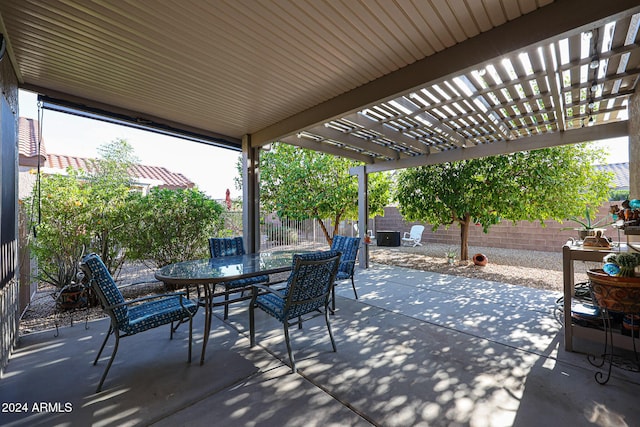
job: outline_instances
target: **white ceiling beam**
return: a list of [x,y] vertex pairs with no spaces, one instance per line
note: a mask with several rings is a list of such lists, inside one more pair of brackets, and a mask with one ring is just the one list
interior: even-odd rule
[[603,25],[607,21],[630,12],[640,12],[640,6],[636,0],[603,1],[599,0],[557,0],[551,4],[520,17],[398,70],[260,130],[252,135],[252,146],[259,146],[278,140],[296,133],[301,130],[319,125],[377,103],[392,99],[427,83],[440,80],[450,75],[475,67],[480,64],[529,46],[547,43],[566,37],[568,33],[573,33]]
[[389,127],[391,125],[385,125],[384,122],[378,122],[365,115],[358,113],[354,113],[344,117],[344,119],[352,122],[366,129],[369,129],[381,134],[390,139],[405,145],[416,151],[423,153],[427,153],[429,151],[429,147],[417,139],[409,137],[402,133],[394,130]]
[[480,145],[469,148],[448,150],[428,155],[416,156],[402,160],[376,163],[367,166],[365,170],[369,173],[438,164],[483,157],[499,155],[522,151],[527,151],[556,146],[628,136],[628,121],[612,123],[575,129],[570,131],[550,133],[517,139],[512,141],[506,141]]
[[366,155],[350,150],[346,150],[343,148],[325,142],[317,141],[311,141],[310,139],[302,138],[295,136],[290,136],[279,141],[285,143],[292,145],[340,157],[350,158],[350,159],[368,164],[372,164],[373,160],[371,156]]
[[365,139],[324,126],[319,126],[305,131],[320,136],[324,138],[337,141],[358,149],[378,154],[380,156],[396,160],[400,158],[399,152],[390,148],[365,140]]

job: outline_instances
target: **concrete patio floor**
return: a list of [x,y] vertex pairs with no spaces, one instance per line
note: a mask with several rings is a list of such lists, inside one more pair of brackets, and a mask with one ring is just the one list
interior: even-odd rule
[[[57,339],[52,330],[23,336],[0,381],[0,424],[10,426],[91,425],[100,426],[146,425],[161,426],[366,426],[547,426],[566,425],[631,426],[640,425],[637,397],[640,390],[640,374],[614,369],[610,382],[602,387],[594,379],[595,370],[584,354],[564,352],[562,330],[553,313],[558,294],[510,285],[375,264],[371,269],[357,271],[356,282],[360,299],[356,301],[348,283],[337,287],[337,312],[331,318],[338,351],[333,353],[322,317],[306,323],[302,330],[291,328],[292,344],[299,372],[291,375],[280,323],[260,312],[256,314],[257,346],[249,349],[247,305],[233,304],[227,323],[215,316],[205,363],[198,365],[204,315],[200,310],[194,322],[194,363],[186,364],[187,331],[182,326],[170,342],[167,328],[159,328],[122,340],[118,355],[100,394],[93,393],[112,349],[108,346],[98,366],[91,365],[109,324],[104,320],[90,322],[87,331],[82,323],[62,328]],[[601,349],[587,342],[574,346],[584,351]]]

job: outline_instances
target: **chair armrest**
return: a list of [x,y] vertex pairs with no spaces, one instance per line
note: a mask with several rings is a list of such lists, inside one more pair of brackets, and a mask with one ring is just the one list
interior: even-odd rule
[[[281,280],[274,282],[268,282],[268,285],[263,285],[268,287],[272,290],[274,286],[282,284],[286,284],[288,281],[288,277],[287,279]],[[277,289],[275,290],[280,290],[284,288],[279,288],[281,289]]]
[[159,284],[164,282],[157,280],[148,281],[150,280],[145,280],[143,281],[142,281],[131,283],[121,285],[117,285],[118,289],[123,289],[128,288],[134,286],[150,284],[154,283],[158,283]]
[[175,292],[177,293],[160,294],[154,295],[150,295],[123,302],[118,304],[112,305],[104,308],[106,309],[111,309],[129,305],[135,303],[151,300],[169,297],[178,296],[182,297],[187,295],[186,292]]
[[[276,295],[280,298],[285,299],[285,297],[280,291],[280,290],[273,289],[270,287],[265,285],[257,284],[256,285],[252,285],[252,293],[251,306],[253,306],[254,305],[257,298],[260,294],[260,293],[264,294],[265,293],[272,293]],[[259,291],[264,291],[262,292]]]
[[403,238],[405,239],[410,237],[410,233],[408,232],[404,232]]

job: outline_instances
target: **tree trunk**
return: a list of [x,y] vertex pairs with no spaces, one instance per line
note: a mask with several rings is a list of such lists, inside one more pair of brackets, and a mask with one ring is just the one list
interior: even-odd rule
[[468,238],[470,223],[470,215],[466,213],[464,220],[459,220],[460,228],[460,237],[461,241],[460,260],[463,261],[468,261]]
[[324,223],[321,219],[317,218],[316,218],[322,230],[325,237],[325,238],[329,244],[330,245],[331,245],[332,239],[328,232],[328,231]]
[[340,215],[335,218],[333,222],[334,226],[333,227],[333,231],[332,235],[330,235],[326,226],[322,220],[316,217],[316,219],[320,225],[323,232],[326,240],[329,246],[331,246],[332,245],[333,237],[334,236],[338,233],[340,220],[341,216]]

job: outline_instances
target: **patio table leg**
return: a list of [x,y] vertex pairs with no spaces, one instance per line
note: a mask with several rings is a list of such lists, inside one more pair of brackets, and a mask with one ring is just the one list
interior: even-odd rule
[[202,348],[201,355],[200,365],[203,365],[205,357],[206,348],[208,341],[211,327],[212,315],[212,293],[210,287],[212,285],[215,289],[215,284],[204,284],[205,312],[204,332]]

